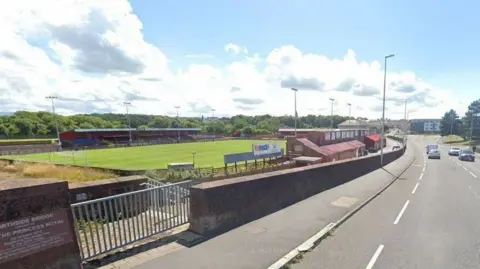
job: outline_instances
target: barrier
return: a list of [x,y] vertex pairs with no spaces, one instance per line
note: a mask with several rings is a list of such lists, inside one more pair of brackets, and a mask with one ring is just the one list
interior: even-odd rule
[[[321,192],[352,180],[380,168],[380,155],[362,157],[354,160],[347,160],[331,163],[315,165],[267,173],[208,182],[193,186],[190,191],[190,230],[204,236],[214,236],[279,210]],[[384,154],[384,161],[385,165],[397,159],[404,154],[406,147]]]

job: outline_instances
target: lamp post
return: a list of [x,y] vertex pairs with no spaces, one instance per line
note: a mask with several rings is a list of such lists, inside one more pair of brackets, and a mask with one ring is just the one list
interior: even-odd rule
[[123,103],[125,105],[126,109],[126,115],[128,123],[129,133],[129,143],[130,145],[132,144],[132,140],[131,123],[129,113],[129,109],[128,109],[131,104],[131,103],[127,101]]
[[351,117],[351,106],[352,104],[351,103],[347,103],[347,104],[349,108],[349,120]]
[[214,114],[216,110],[212,108],[211,110],[212,114],[212,120],[213,136],[213,140],[215,143],[215,125],[213,124],[214,118]]
[[294,88],[291,88],[291,89],[294,93],[294,114],[295,112],[294,119],[294,123],[295,137],[297,137],[297,119],[298,115],[297,110],[297,101],[296,96],[298,89]]
[[331,101],[331,129],[333,129],[333,107],[335,99],[331,98],[328,99]]
[[180,127],[179,120],[179,112],[180,106],[175,106],[176,110],[177,126],[177,140],[179,144],[180,140],[180,130],[179,125]]
[[59,147],[60,145],[61,147],[61,142],[59,132],[59,128],[57,119],[55,109],[55,104],[54,100],[59,98],[55,96],[46,96],[46,98],[51,100],[52,106],[53,118],[55,123],[56,129],[56,133]]
[[195,166],[195,157],[196,153],[194,150],[192,153],[192,162],[194,168]]
[[385,134],[384,126],[385,124],[385,98],[386,86],[387,66],[387,59],[394,57],[394,54],[391,54],[384,57],[384,74],[383,93],[383,104],[382,108],[381,135],[381,139],[380,160],[380,164],[382,168],[383,166],[383,153]]
[[407,133],[407,107],[408,99],[405,99],[404,117],[404,123],[405,121],[404,126],[404,135],[403,139],[404,145],[406,145]]

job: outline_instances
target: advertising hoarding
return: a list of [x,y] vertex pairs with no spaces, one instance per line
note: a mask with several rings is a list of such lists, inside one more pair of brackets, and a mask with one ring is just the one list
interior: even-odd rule
[[272,142],[268,142],[270,143],[257,143],[252,145],[252,151],[255,157],[260,156],[268,154],[276,154],[280,153],[282,148],[281,148],[280,144]]

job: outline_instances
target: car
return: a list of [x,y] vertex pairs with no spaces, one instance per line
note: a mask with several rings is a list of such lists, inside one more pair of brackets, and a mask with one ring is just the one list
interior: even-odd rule
[[464,161],[475,161],[475,153],[471,150],[461,150],[459,154],[459,160]]
[[432,149],[434,150],[429,151],[428,155],[428,159],[440,159],[441,157],[440,151],[436,149]]
[[450,147],[448,154],[451,156],[459,156],[460,154],[461,149],[460,148],[452,147],[451,149]]

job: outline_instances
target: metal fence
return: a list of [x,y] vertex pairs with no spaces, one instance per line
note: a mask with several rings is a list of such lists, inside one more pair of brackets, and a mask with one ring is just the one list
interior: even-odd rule
[[166,184],[156,181],[148,181],[146,189],[102,198],[78,203],[72,205],[73,216],[82,259],[86,260],[123,247],[127,245],[163,232],[187,223],[190,209],[189,204],[189,197],[192,181],[186,181],[173,184]]

